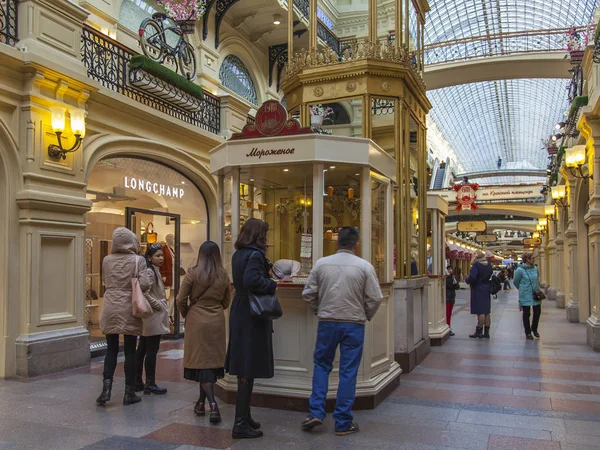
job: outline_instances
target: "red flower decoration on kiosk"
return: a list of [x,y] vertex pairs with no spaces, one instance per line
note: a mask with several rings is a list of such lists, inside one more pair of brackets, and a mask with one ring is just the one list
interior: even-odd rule
[[467,210],[471,210],[476,211],[478,206],[474,203],[477,198],[476,193],[480,185],[473,183],[475,184],[455,184],[453,188],[456,191],[457,211]]

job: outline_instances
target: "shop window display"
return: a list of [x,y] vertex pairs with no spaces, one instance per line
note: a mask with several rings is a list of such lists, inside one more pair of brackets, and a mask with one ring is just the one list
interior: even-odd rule
[[[191,181],[176,171],[164,165],[147,160],[131,158],[111,158],[100,161],[94,169],[88,182],[87,198],[93,202],[92,210],[87,213],[86,246],[86,324],[91,334],[92,350],[97,342],[102,343],[104,338],[97,324],[102,306],[102,259],[110,253],[112,232],[118,227],[127,226],[137,234],[143,254],[148,244],[158,242],[164,245],[165,261],[161,271],[170,304],[171,315],[174,315],[174,300],[179,283],[188,267],[195,263],[199,247],[207,239],[208,219],[206,204],[201,192]],[[181,317],[173,327],[173,333],[178,334],[184,331]]]

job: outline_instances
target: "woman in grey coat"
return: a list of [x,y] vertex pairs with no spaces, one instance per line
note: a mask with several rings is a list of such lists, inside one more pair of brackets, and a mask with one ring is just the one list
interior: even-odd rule
[[123,400],[123,405],[138,403],[142,399],[135,394],[135,357],[137,337],[143,333],[143,323],[141,318],[134,317],[132,313],[132,290],[131,279],[137,275],[142,291],[148,290],[150,286],[150,281],[144,256],[139,256],[140,246],[136,235],[126,228],[120,227],[113,232],[111,254],[105,257],[102,263],[102,273],[105,290],[100,318],[100,329],[106,335],[107,349],[104,362],[103,383],[103,391],[96,401],[100,405],[104,405],[110,400],[113,378],[117,363],[117,357],[119,350],[119,335],[124,335],[125,373],[125,394]]
[[[153,310],[152,316],[143,319],[143,332],[140,338],[136,354],[136,392],[143,390],[145,395],[156,394],[167,394],[167,389],[157,386],[155,380],[157,357],[162,335],[169,333],[169,316],[164,285],[161,276],[160,269],[164,260],[163,245],[156,243],[148,246],[145,257],[148,269],[148,275],[151,281],[150,290],[143,292]],[[144,367],[146,371],[146,383],[144,384],[142,376]]]

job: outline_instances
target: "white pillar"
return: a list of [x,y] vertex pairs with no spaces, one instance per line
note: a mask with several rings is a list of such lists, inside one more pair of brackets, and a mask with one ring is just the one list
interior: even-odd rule
[[371,236],[372,232],[371,221],[372,221],[371,214],[372,205],[370,167],[363,167],[361,170],[360,182],[361,196],[360,240],[361,252],[361,257],[371,263]]
[[240,167],[236,167],[232,169],[232,187],[231,210],[231,232],[232,236],[231,238],[232,244],[236,242],[239,234],[240,226]]
[[324,179],[323,164],[313,164],[313,202],[312,233],[313,237],[312,246],[313,267],[323,254],[323,226],[324,204]]

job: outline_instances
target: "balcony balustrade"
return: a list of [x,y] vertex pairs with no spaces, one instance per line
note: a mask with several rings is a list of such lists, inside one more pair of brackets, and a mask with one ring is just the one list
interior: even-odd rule
[[18,41],[17,32],[17,20],[18,0],[0,0],[0,43],[11,46],[15,46]]
[[130,69],[128,65],[129,61],[135,52],[89,26],[85,26],[82,30],[82,47],[81,51],[82,61],[89,77],[101,83],[104,87],[178,119],[215,134],[220,133],[220,99],[205,92],[204,97],[200,102],[200,107],[196,110],[185,109],[175,104],[136,88],[131,83],[139,79],[138,69]]

